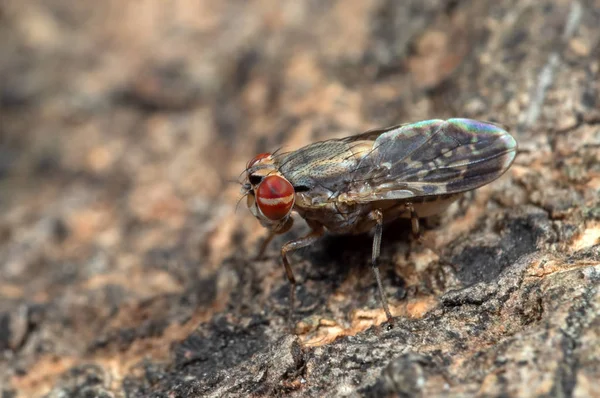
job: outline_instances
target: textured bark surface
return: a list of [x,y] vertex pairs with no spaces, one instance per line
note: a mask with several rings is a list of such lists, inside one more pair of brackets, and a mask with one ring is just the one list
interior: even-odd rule
[[[444,0],[243,1],[105,2],[3,0],[0,4],[0,385],[1,397],[368,396],[600,396],[600,1],[541,1]],[[291,150],[316,140],[338,137],[396,123],[457,116],[494,121],[507,125],[521,146],[514,166],[500,179],[466,196],[441,216],[425,222],[424,246],[411,241],[407,222],[385,225],[381,260],[384,285],[397,321],[393,329],[386,328],[369,267],[371,237],[326,236],[316,245],[293,256],[293,268],[300,282],[294,335],[285,326],[288,286],[277,255],[281,243],[307,232],[302,222],[271,245],[264,261],[252,260],[265,233],[242,205],[235,212],[240,186],[233,182],[253,155],[282,146]]]

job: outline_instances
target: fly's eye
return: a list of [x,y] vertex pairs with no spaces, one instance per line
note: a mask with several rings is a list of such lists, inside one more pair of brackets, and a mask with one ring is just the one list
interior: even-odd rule
[[255,175],[251,175],[248,177],[249,179],[250,184],[255,185],[253,186],[260,184],[264,177]]
[[291,211],[294,204],[295,196],[294,188],[289,181],[282,177],[277,175],[271,175],[264,178],[255,191],[256,195],[256,202],[262,214],[267,218],[274,221],[280,220],[287,216]]
[[269,153],[263,153],[256,155],[253,159],[249,161],[247,165],[247,169],[249,169],[255,164],[261,160],[271,156],[271,154]]

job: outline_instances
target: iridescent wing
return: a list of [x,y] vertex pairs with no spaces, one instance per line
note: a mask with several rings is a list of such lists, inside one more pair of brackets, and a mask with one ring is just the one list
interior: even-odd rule
[[375,138],[371,152],[362,158],[352,174],[352,179],[344,193],[348,200],[358,203],[364,203],[379,200],[398,199],[465,192],[477,188],[494,180],[500,176],[509,168],[516,154],[517,144],[514,138],[506,131],[494,124],[466,119],[450,119],[448,120],[431,120],[385,129]]

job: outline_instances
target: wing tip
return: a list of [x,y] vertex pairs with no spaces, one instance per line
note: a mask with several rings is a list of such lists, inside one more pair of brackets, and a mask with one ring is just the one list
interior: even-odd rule
[[504,146],[508,152],[516,152],[518,148],[518,144],[516,140],[507,130],[504,126],[491,122],[477,120],[465,118],[453,118],[445,121],[463,130],[479,134],[484,133],[489,136],[493,135],[497,136],[499,140],[503,141]]
[[484,132],[492,134],[508,134],[505,126],[492,122],[472,119],[466,118],[450,118],[446,122],[457,126],[461,128],[469,131],[473,131]]

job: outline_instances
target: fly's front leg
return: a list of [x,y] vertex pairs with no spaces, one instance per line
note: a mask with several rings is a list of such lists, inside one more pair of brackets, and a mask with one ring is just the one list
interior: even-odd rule
[[270,230],[268,235],[264,240],[261,245],[261,246],[255,258],[255,260],[261,260],[263,257],[266,250],[266,249],[277,233],[276,231]]
[[386,314],[389,324],[393,326],[393,321],[386,297],[384,293],[378,265],[378,260],[380,253],[383,225],[383,213],[379,210],[375,210],[369,213],[369,218],[376,222],[373,242],[372,255],[372,269],[376,280],[381,303]]
[[289,301],[290,305],[288,317],[288,324],[292,326],[292,316],[294,311],[295,299],[296,281],[286,254],[288,254],[298,249],[314,244],[324,233],[324,228],[322,225],[312,222],[307,222],[312,229],[310,233],[303,237],[286,243],[281,249],[281,254],[283,263],[290,286],[290,290]]
[[282,234],[290,230],[294,222],[292,217],[288,217],[286,221],[272,229],[270,229],[269,234],[262,243],[258,253],[255,258],[256,261],[262,259],[265,252],[269,244],[273,239],[275,235]]

